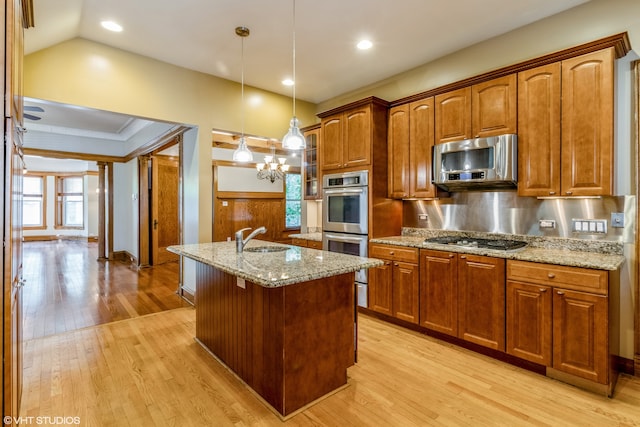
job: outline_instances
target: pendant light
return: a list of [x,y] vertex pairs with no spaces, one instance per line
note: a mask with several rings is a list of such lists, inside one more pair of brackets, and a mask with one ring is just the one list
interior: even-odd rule
[[282,144],[283,149],[297,150],[304,149],[306,146],[305,139],[299,128],[299,122],[296,116],[295,109],[295,88],[297,83],[296,80],[295,65],[296,61],[295,54],[296,49],[295,48],[295,0],[293,0],[293,52],[292,56],[293,60],[293,116],[290,122],[290,126],[287,134],[283,137]]
[[246,27],[235,27],[235,33],[242,39],[242,52],[241,91],[242,124],[241,135],[238,147],[233,153],[233,160],[240,162],[248,162],[253,161],[253,156],[247,145],[244,133],[245,116],[244,89],[244,38],[249,36],[250,30]]

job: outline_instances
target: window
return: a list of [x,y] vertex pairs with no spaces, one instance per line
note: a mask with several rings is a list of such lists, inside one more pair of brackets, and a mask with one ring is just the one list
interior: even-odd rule
[[84,206],[83,176],[56,176],[56,228],[83,228]]
[[299,228],[301,225],[301,200],[302,196],[301,187],[301,175],[299,174],[287,173],[285,181],[285,196],[286,200],[285,209],[285,228]]
[[25,175],[23,178],[23,227],[26,229],[42,229],[46,228],[45,217],[45,191],[46,181],[44,176],[34,175]]

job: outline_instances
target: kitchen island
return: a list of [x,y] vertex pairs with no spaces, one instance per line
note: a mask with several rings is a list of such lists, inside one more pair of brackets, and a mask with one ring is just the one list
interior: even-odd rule
[[196,340],[238,376],[282,417],[286,418],[326,395],[338,390],[347,384],[347,368],[354,364],[356,351],[356,318],[354,288],[354,271],[383,265],[379,260],[255,240],[251,240],[242,253],[236,253],[235,242],[219,242],[168,247],[169,251],[198,261],[196,275]]

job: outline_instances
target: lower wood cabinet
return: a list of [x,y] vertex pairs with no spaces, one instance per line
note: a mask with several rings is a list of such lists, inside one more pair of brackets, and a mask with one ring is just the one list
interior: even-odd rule
[[315,249],[321,250],[322,248],[322,241],[317,241],[298,238],[292,238],[291,240],[291,244],[297,246],[305,247]]
[[565,373],[603,385],[607,394],[611,395],[617,375],[613,368],[611,340],[615,340],[619,335],[619,331],[614,330],[609,320],[610,312],[614,311],[615,298],[609,298],[610,277],[607,271],[509,260],[507,264],[507,353],[548,367],[548,374],[566,380]]
[[421,250],[420,309],[420,326],[457,337],[490,348],[505,351],[505,260],[498,258],[430,250]]
[[374,311],[394,317],[412,323],[418,323],[419,315],[419,269],[418,265],[419,253],[417,249],[378,244],[371,244],[369,250],[369,256],[385,260],[385,265],[368,270],[368,308]]

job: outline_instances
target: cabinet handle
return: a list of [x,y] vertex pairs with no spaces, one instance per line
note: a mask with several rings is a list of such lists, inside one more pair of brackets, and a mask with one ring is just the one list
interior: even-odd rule
[[572,191],[568,191],[567,190],[566,195],[572,195]]
[[394,266],[398,266],[398,263],[394,263]]
[[550,190],[549,195],[554,195],[557,193],[555,191],[551,191]]
[[467,257],[463,255],[461,255],[460,258],[462,259],[466,259]]
[[390,261],[386,261],[385,264],[385,265],[389,266],[387,265],[391,265],[391,262]]
[[545,288],[541,288],[540,287],[539,292],[544,293],[548,290]]
[[551,279],[555,278],[555,274],[553,273],[548,273],[548,278]]
[[449,258],[453,258],[456,256],[453,254],[449,254]]
[[393,256],[395,254],[394,251],[390,251],[389,254]]
[[563,296],[565,293],[561,291],[557,291],[557,293],[558,295]]

